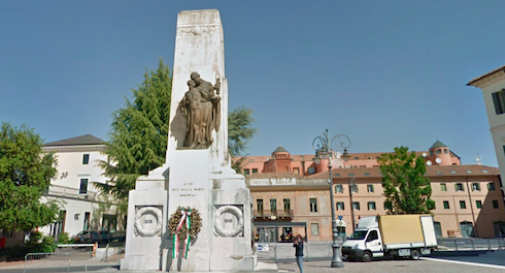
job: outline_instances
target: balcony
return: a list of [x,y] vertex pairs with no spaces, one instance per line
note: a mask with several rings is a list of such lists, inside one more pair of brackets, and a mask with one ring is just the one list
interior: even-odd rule
[[46,195],[51,195],[61,197],[67,197],[81,199],[86,199],[92,201],[97,201],[97,195],[96,193],[87,191],[86,193],[80,193],[80,190],[78,189],[67,187],[55,185],[51,185],[46,193]]
[[277,220],[275,219],[284,220],[291,220],[295,217],[294,216],[293,210],[254,210],[254,219],[257,220],[263,219],[268,220]]

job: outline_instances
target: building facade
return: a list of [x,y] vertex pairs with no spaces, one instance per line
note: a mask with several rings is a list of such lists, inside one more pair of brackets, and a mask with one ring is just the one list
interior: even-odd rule
[[43,151],[54,153],[57,163],[57,175],[51,180],[51,184],[48,191],[42,198],[43,203],[49,200],[57,200],[61,207],[60,214],[60,221],[39,229],[42,233],[52,236],[56,238],[60,232],[66,232],[69,236],[73,236],[84,230],[98,230],[105,229],[115,231],[118,225],[117,215],[115,212],[115,207],[110,207],[104,212],[98,211],[99,205],[103,201],[96,186],[97,183],[105,183],[106,179],[102,174],[103,170],[98,166],[98,162],[108,160],[102,153],[106,147],[104,141],[91,135],[81,136],[44,144]]
[[505,65],[470,81],[467,85],[476,87],[481,89],[483,95],[491,133],[494,145],[501,176],[505,178]]
[[[281,146],[275,150],[271,156],[251,157],[246,158],[243,168],[253,197],[254,215],[256,231],[255,237],[259,241],[286,241],[299,233],[310,241],[327,241],[332,239],[329,170],[323,166],[327,161],[317,165],[312,159],[312,155],[292,156]],[[499,170],[493,167],[478,165],[461,165],[460,158],[441,142],[437,141],[429,150],[416,153],[424,157],[427,165],[426,177],[431,180],[432,194],[431,198],[435,201],[434,218],[437,235],[441,237],[482,237],[489,238],[505,235],[505,212]],[[351,154],[348,162],[335,159],[332,163],[332,184],[330,189],[334,191],[336,216],[341,216],[339,231],[341,235],[350,235],[361,217],[385,214],[382,177],[376,158],[382,153]]]

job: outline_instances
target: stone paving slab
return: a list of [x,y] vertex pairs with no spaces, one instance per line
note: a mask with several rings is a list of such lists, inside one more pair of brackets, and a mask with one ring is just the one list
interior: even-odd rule
[[[398,273],[402,272],[417,273],[468,273],[481,272],[492,273],[505,272],[505,267],[502,269],[467,265],[442,262],[431,260],[420,260],[416,261],[408,260],[383,260],[381,261],[373,261],[368,263],[356,262],[344,262],[344,268],[331,268],[330,265],[331,261],[316,261],[304,262],[304,272],[309,273],[341,272],[370,273],[381,272]],[[278,263],[279,273],[295,272],[299,272],[296,262],[288,262],[286,263]]]

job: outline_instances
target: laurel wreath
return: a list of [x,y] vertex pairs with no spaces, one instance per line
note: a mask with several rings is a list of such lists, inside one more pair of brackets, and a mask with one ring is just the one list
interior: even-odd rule
[[[183,207],[179,206],[176,210],[170,217],[168,224],[168,229],[171,235],[172,236],[176,234],[178,225],[182,216],[181,209],[187,211],[191,210],[189,236],[192,238],[196,238],[200,231],[202,226],[202,220],[200,214],[197,209],[189,207]],[[188,232],[186,225],[183,225],[177,234],[181,240],[185,240]]]

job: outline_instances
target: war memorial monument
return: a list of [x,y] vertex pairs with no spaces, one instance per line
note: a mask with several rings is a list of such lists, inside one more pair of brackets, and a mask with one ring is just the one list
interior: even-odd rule
[[228,147],[228,87],[224,64],[224,34],[219,12],[215,10],[182,11],[178,14],[173,73],[168,144],[165,164],[137,180],[135,188],[129,193],[128,219],[125,257],[121,262],[121,270],[191,272],[204,272],[219,271],[224,272],[253,271],[257,261],[252,243],[251,204],[251,195],[243,176],[232,171]]

